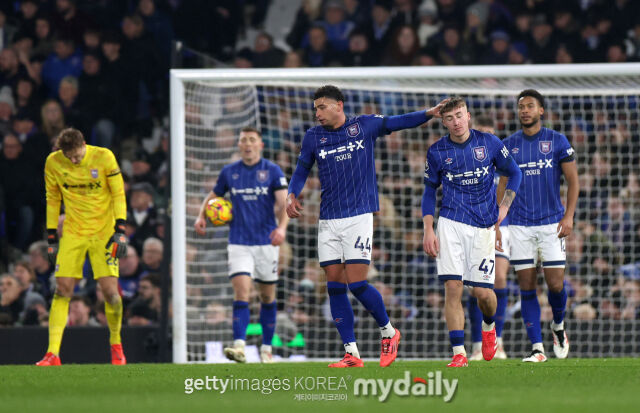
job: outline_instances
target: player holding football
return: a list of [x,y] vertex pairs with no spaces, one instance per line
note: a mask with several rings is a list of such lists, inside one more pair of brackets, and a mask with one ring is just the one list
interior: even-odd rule
[[[60,365],[59,351],[63,334],[67,321],[70,300],[76,284],[82,277],[85,258],[88,253],[94,275],[105,297],[105,312],[109,328],[112,364],[121,365],[126,364],[120,337],[123,307],[118,288],[119,265],[117,260],[127,253],[127,240],[125,234],[126,204],[123,179],[114,155],[109,149],[87,145],[81,132],[72,128],[61,130],[57,140],[58,150],[48,156],[45,166],[45,174],[47,209],[48,252],[50,261],[55,264],[56,289],[51,306],[49,321],[49,347],[43,359],[36,364],[40,366]],[[65,206],[65,215],[62,238],[58,239],[57,229],[62,200]]]
[[318,256],[327,278],[327,287],[332,317],[342,339],[346,353],[342,360],[332,364],[328,367],[363,367],[354,333],[354,315],[347,293],[347,287],[371,314],[379,325],[382,339],[380,362],[381,367],[387,367],[396,359],[401,333],[392,326],[380,293],[366,281],[370,263],[373,228],[373,212],[379,211],[379,204],[374,159],[374,148],[376,139],[393,131],[415,127],[427,122],[432,116],[438,116],[440,105],[430,109],[396,116],[366,115],[347,117],[344,111],[344,97],[340,89],[329,84],[316,90],[313,98],[316,117],[320,124],[308,130],[303,138],[300,156],[289,186],[287,201],[287,213],[291,219],[300,217],[303,209],[298,198],[314,163],[318,163],[318,173],[322,192],[318,232]]
[[[482,353],[485,360],[492,360],[497,349],[495,324],[496,296],[493,290],[495,261],[496,229],[506,216],[520,184],[521,172],[505,147],[496,136],[469,128],[470,114],[463,98],[456,97],[449,100],[441,109],[442,122],[449,132],[430,147],[427,154],[424,178],[425,188],[422,201],[423,224],[425,232],[423,242],[425,252],[436,259],[439,279],[445,282],[445,315],[454,356],[448,367],[462,367],[468,365],[464,343],[464,313],[461,302],[464,284],[472,288],[472,295],[476,297],[483,315],[482,330]],[[494,169],[509,177],[503,200],[498,209],[494,184]],[[443,196],[436,235],[433,228],[437,186],[443,184]]]
[[[496,251],[495,276],[494,290],[497,300],[497,304],[495,318],[497,349],[494,358],[499,359],[506,359],[507,357],[503,344],[502,335],[506,310],[508,304],[507,275],[509,270],[510,236],[508,225],[509,217],[507,216],[501,223],[498,229],[501,234],[501,245],[497,245]],[[482,347],[482,313],[477,304],[477,299],[470,295],[469,300],[467,302],[472,335],[472,353],[468,361],[478,361],[483,359],[481,347]],[[495,130],[493,126],[493,122],[490,117],[481,115],[476,117],[473,123],[474,127],[478,131],[495,135]],[[496,176],[496,183],[500,177]]]
[[260,358],[263,363],[273,363],[271,345],[275,329],[277,305],[275,300],[278,277],[278,268],[279,246],[284,242],[288,220],[285,208],[287,182],[281,168],[273,162],[262,158],[263,141],[259,131],[250,127],[244,127],[240,133],[238,143],[241,159],[224,167],[221,171],[216,184],[211,192],[205,197],[194,225],[196,232],[200,235],[205,235],[207,202],[216,197],[221,197],[229,191],[233,208],[233,219],[230,223],[228,254],[229,277],[234,291],[233,314],[233,345],[224,349],[224,353],[227,358],[242,363],[246,362],[245,349],[246,332],[250,317],[249,298],[252,280],[258,283],[258,288],[261,305],[259,318],[262,329],[262,344],[260,348]]
[[[532,353],[522,361],[529,362],[543,362],[547,359],[542,341],[540,321],[541,312],[536,293],[537,281],[536,265],[540,254],[548,291],[548,300],[553,312],[552,332],[554,341],[553,348],[557,358],[566,358],[569,350],[569,343],[565,330],[564,319],[567,297],[564,287],[565,247],[564,238],[571,234],[579,190],[578,174],[573,149],[565,136],[541,125],[541,118],[545,112],[544,97],[536,90],[528,89],[521,92],[517,99],[518,117],[523,128],[506,139],[505,144],[523,172],[523,182],[510,214],[510,227],[512,241],[511,262],[517,274],[521,292],[521,312],[532,347]],[[561,174],[565,176],[568,184],[566,212],[561,202],[560,193]],[[498,189],[498,199],[505,187],[502,177]]]

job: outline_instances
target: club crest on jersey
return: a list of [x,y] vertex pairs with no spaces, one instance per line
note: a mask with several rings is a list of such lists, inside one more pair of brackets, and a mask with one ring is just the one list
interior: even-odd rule
[[347,132],[348,136],[353,137],[355,137],[359,135],[360,133],[360,127],[358,123],[354,123],[354,124],[348,126],[347,128]]
[[98,178],[98,170],[96,169],[91,169],[91,175],[93,179]]
[[269,176],[269,171],[267,170],[258,170],[257,173],[257,180],[261,183],[263,183],[267,181]]
[[319,142],[322,144],[326,143],[327,142],[327,138],[325,137],[321,137],[323,138],[320,138]]
[[539,144],[539,149],[542,154],[547,154],[551,152],[552,148],[552,141],[540,141]]
[[450,158],[445,159],[445,163],[448,165],[452,163],[453,159],[449,157]]
[[483,145],[479,147],[474,147],[473,150],[473,155],[476,160],[481,162],[485,160],[486,158],[486,149]]

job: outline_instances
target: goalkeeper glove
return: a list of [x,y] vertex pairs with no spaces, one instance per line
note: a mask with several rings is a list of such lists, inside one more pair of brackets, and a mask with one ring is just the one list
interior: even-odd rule
[[114,233],[106,245],[106,249],[111,249],[111,256],[115,258],[121,258],[125,256],[127,251],[127,238],[125,234],[125,220],[119,219],[116,222],[114,229]]
[[55,265],[58,251],[59,247],[59,243],[56,229],[47,229],[48,234],[47,237],[48,247],[47,251],[49,262],[53,265]]

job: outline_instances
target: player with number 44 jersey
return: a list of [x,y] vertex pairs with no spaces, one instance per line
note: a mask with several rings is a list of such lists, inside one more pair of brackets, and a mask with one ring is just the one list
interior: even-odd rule
[[347,287],[373,316],[380,328],[382,338],[380,364],[383,368],[389,365],[396,359],[401,332],[392,326],[380,293],[367,282],[367,274],[371,258],[373,227],[372,213],[379,210],[379,205],[374,158],[374,148],[377,138],[397,130],[415,127],[427,122],[431,116],[438,116],[440,105],[430,109],[395,116],[367,115],[347,117],[344,112],[344,96],[336,86],[326,85],[315,91],[314,106],[319,125],[308,130],[304,136],[297,166],[290,183],[287,201],[287,213],[292,219],[300,216],[302,207],[299,197],[313,164],[317,162],[322,194],[321,198],[318,234],[318,252],[320,264],[326,273],[331,313],[344,345],[345,355],[341,361],[329,365],[329,367],[364,367],[356,343],[354,331],[354,315],[347,293]]
[[[496,312],[497,300],[493,290],[495,271],[496,229],[506,216],[520,184],[522,174],[506,148],[496,136],[468,128],[471,116],[463,99],[456,97],[450,99],[440,110],[444,126],[449,130],[449,134],[438,140],[428,150],[424,176],[425,188],[422,201],[422,213],[425,233],[423,243],[425,252],[436,260],[439,279],[445,283],[445,316],[454,357],[447,367],[463,367],[468,365],[464,343],[464,312],[462,306],[463,284],[471,288],[483,315],[482,332],[482,357],[488,361],[494,357],[497,347],[494,317]],[[494,173],[496,169],[509,178],[503,201],[498,209],[494,184]],[[433,228],[436,199],[436,190],[442,184],[443,195],[436,233]]]
[[[564,286],[565,249],[564,238],[571,234],[579,190],[577,169],[573,149],[564,135],[541,126],[541,118],[545,111],[544,97],[536,90],[528,89],[521,92],[517,99],[517,110],[522,129],[503,141],[523,173],[523,180],[518,196],[513,203],[509,216],[512,246],[511,253],[511,262],[518,276],[521,293],[521,313],[532,347],[532,352],[522,360],[528,362],[543,362],[547,359],[542,341],[540,322],[541,312],[536,292],[537,271],[536,267],[540,256],[548,291],[548,301],[554,314],[551,328],[554,340],[553,348],[557,358],[566,358],[569,350],[569,342],[565,331],[564,320],[567,296]],[[568,186],[566,211],[561,202],[560,189],[562,174],[566,178]],[[502,177],[498,187],[498,199],[504,191],[505,183]]]

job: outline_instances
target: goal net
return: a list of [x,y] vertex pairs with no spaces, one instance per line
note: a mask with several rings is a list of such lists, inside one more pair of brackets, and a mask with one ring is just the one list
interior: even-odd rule
[[[314,125],[313,94],[318,86],[334,83],[344,91],[347,115],[370,114],[394,115],[430,107],[447,96],[460,95],[466,99],[473,119],[485,114],[492,119],[497,137],[504,138],[519,129],[515,97],[522,89],[535,88],[547,98],[543,124],[566,135],[576,152],[581,188],[573,235],[567,241],[566,287],[568,292],[567,325],[574,357],[640,356],[640,138],[639,134],[640,64],[495,67],[311,69],[287,70],[171,70],[171,106],[173,310],[174,362],[222,362],[221,348],[232,341],[231,310],[233,294],[228,277],[226,251],[228,227],[208,227],[206,237],[197,236],[192,226],[203,198],[212,188],[223,165],[238,159],[237,138],[241,127],[251,126],[261,130],[265,145],[264,156],[280,165],[289,180],[295,166],[304,132]],[[443,287],[437,280],[435,262],[422,252],[421,198],[426,150],[447,131],[434,119],[421,127],[394,133],[377,142],[376,159],[381,211],[374,216],[373,258],[368,280],[381,292],[392,322],[403,331],[400,358],[445,358],[451,355],[443,312]],[[320,195],[315,166],[303,191],[304,217],[290,221],[285,245],[281,247],[277,292],[278,312],[274,353],[284,358],[335,358],[343,354],[342,344],[330,316],[324,276],[317,259],[317,225]],[[509,302],[503,336],[508,356],[521,357],[530,349],[520,314],[520,301],[516,278],[511,269],[508,278]],[[378,357],[380,344],[378,327],[360,303],[352,297],[356,336],[362,357]],[[552,316],[541,274],[538,297],[541,305],[543,334],[547,347],[552,342],[549,327]],[[260,345],[259,303],[255,290],[251,296],[251,323],[248,330],[248,345]],[[470,345],[469,322],[465,322],[467,349]]]

